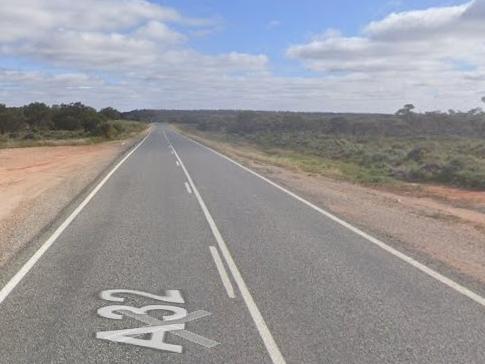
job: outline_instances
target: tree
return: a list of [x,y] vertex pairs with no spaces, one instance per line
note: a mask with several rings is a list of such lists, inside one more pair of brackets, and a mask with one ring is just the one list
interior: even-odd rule
[[47,128],[51,127],[52,121],[52,116],[51,109],[46,104],[42,103],[35,102],[23,107],[23,110],[26,120],[30,127]]
[[111,107],[107,107],[101,110],[100,109],[100,114],[107,119],[112,120],[117,120],[121,118],[121,113],[117,110]]
[[75,103],[63,104],[58,107],[53,107],[54,113],[53,120],[56,129],[72,130],[83,129],[87,132],[94,132],[101,121],[101,118],[94,108],[86,106],[79,102]]
[[252,133],[258,130],[258,125],[257,116],[256,112],[252,111],[240,111],[237,115],[235,122],[229,125],[228,131],[232,133],[241,134]]
[[474,108],[468,111],[467,114],[468,115],[474,116],[475,115],[479,115],[483,113],[483,110],[479,107],[475,108]]
[[21,109],[17,108],[8,108],[4,105],[0,103],[0,134],[15,132],[19,131],[25,127],[25,123],[23,114]]
[[412,114],[413,114],[413,109],[414,111],[415,107],[413,104],[407,104],[402,107],[404,108],[399,109],[396,113],[397,116],[408,116]]

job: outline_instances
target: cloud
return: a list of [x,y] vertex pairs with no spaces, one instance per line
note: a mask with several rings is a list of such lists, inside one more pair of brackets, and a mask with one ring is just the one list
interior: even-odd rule
[[286,54],[314,72],[312,77],[281,77],[271,73],[272,65],[267,55],[239,52],[236,45],[231,53],[205,54],[190,47],[195,34],[209,33],[221,24],[211,19],[190,18],[172,8],[141,0],[0,0],[0,56],[25,60],[36,68],[0,69],[0,101],[15,104],[38,100],[50,103],[68,102],[78,100],[100,107],[111,104],[122,109],[151,107],[188,108],[239,108],[297,110],[366,111],[393,112],[404,102],[413,102],[428,109],[472,108],[485,93],[485,47],[482,35],[485,31],[485,0],[476,0],[463,5],[395,13],[369,23],[359,34],[349,37],[336,30],[329,30],[305,43],[290,46]]
[[187,40],[186,36],[179,33],[170,29],[167,25],[158,21],[149,21],[148,23],[137,29],[134,35],[141,39],[148,39],[160,42],[165,44],[166,43],[172,44],[181,42]]
[[[435,99],[444,95],[453,95],[462,97],[466,94],[471,98],[477,98],[473,90],[485,88],[483,84],[471,85],[470,80],[480,80],[485,74],[485,44],[483,36],[485,32],[485,0],[475,0],[462,5],[396,13],[392,13],[383,19],[369,23],[358,36],[347,37],[336,31],[328,31],[306,43],[292,46],[286,51],[289,57],[300,61],[309,69],[327,75],[337,75],[358,74],[365,75],[373,82],[368,85],[369,89],[393,85],[400,88],[403,100],[407,97],[414,100],[436,105]],[[429,89],[423,100],[413,95],[416,86]],[[466,87],[471,87],[465,92]]]
[[13,42],[23,40],[30,40],[43,37],[50,32],[66,29],[73,31],[118,31],[135,27],[149,20],[155,20],[163,22],[180,22],[184,19],[176,10],[166,7],[162,7],[143,0],[89,0],[77,1],[55,0],[2,0],[1,4],[0,21],[1,26],[0,41],[5,42]]
[[360,36],[347,37],[335,32],[326,33],[320,38],[307,43],[290,47],[287,52],[289,57],[301,60],[308,68],[319,71],[371,72],[376,73],[404,71],[413,73],[426,72],[442,72],[450,69],[453,60],[476,64],[478,68],[485,66],[483,34],[485,34],[485,12],[479,12],[483,7],[483,0],[470,2],[464,5],[398,13],[394,13],[379,21],[374,21],[367,25]]
[[281,22],[278,20],[272,20],[268,22],[267,27],[269,29],[273,29],[281,26]]
[[186,29],[190,32],[197,31],[209,31],[212,26],[219,26],[213,20],[183,17],[178,11],[143,0],[86,0],[75,2],[67,0],[3,0],[1,4],[0,19],[0,54],[12,57],[22,57],[56,67],[80,70],[84,72],[105,72],[140,78],[151,79],[163,74],[176,75],[181,78],[188,77],[202,78],[209,74],[221,76],[231,74],[235,71],[245,73],[263,72],[266,67],[267,60],[264,55],[254,55],[235,52],[210,56],[195,51],[185,45],[189,37],[178,30],[174,30],[174,24],[180,29]]
[[[161,99],[176,97],[190,104],[190,94],[198,92],[210,92],[216,84],[222,89],[233,80],[267,74],[268,58],[262,54],[249,54],[235,51],[221,54],[208,55],[195,51],[186,44],[193,32],[209,32],[220,25],[218,21],[186,17],[174,9],[141,0],[84,0],[80,2],[65,0],[0,0],[0,56],[19,57],[38,64],[41,71],[0,70],[1,99],[18,105],[20,100],[37,99],[54,102],[66,102],[73,99],[90,100],[94,105],[114,103],[121,108],[141,107],[145,104],[158,105]],[[207,94],[206,101],[213,97]]]

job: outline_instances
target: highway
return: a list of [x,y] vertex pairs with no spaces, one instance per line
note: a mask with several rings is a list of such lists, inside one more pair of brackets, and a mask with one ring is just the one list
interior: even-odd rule
[[25,265],[3,280],[7,283],[0,292],[0,363],[392,363],[485,363],[485,302],[484,298],[364,234],[352,226],[318,210],[304,200],[283,190],[218,154],[178,134],[165,125],[159,124],[100,183],[67,220],[59,221],[55,232]]

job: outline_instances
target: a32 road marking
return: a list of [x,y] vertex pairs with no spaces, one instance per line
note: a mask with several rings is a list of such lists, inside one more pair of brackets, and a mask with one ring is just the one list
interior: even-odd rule
[[[125,305],[110,305],[99,308],[97,312],[100,317],[116,320],[120,320],[127,316],[149,326],[117,330],[103,331],[96,332],[96,338],[109,341],[128,344],[155,349],[167,352],[178,353],[183,353],[183,348],[181,345],[171,344],[166,341],[166,334],[169,333],[204,347],[211,348],[220,344],[218,342],[192,332],[185,329],[185,324],[212,315],[208,311],[200,310],[189,313],[184,308],[177,306],[162,304],[164,305],[149,305],[141,307],[136,307]],[[132,290],[116,289],[102,291],[100,297],[105,300],[115,302],[124,302],[125,298],[117,296],[120,294],[127,294],[140,296],[157,300],[166,303],[185,303],[179,290],[171,290],[167,291],[162,295],[155,295],[147,292]],[[172,314],[162,316],[163,321],[147,314],[152,311],[170,312]],[[139,336],[143,336],[148,334],[148,339],[140,339]]]

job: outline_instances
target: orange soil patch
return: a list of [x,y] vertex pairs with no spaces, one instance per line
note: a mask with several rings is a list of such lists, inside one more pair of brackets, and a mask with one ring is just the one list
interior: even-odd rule
[[114,158],[120,149],[118,144],[106,143],[108,144],[77,146],[41,147],[5,149],[0,149],[0,202],[0,220],[8,216],[22,201],[34,199],[45,191],[60,183],[72,174],[89,167],[94,162],[98,159]]
[[63,209],[86,185],[92,181],[124,150],[134,141],[116,141],[98,144],[69,146],[55,146],[22,148],[0,149],[0,267],[4,263],[29,241]]

